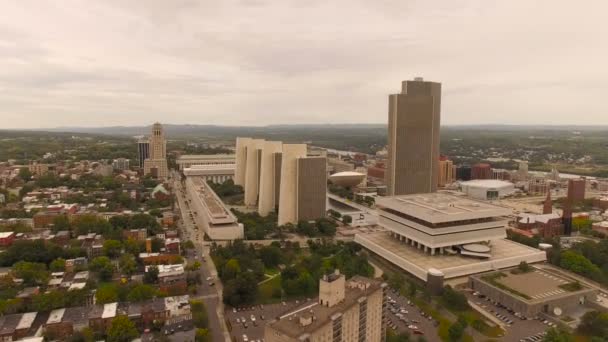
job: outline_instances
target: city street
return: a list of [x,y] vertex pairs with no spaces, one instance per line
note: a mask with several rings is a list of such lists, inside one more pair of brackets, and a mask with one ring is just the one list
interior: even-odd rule
[[[192,299],[198,299],[203,301],[207,309],[209,322],[209,327],[211,331],[213,341],[229,341],[230,339],[223,322],[223,304],[221,301],[221,295],[222,287],[221,283],[217,278],[217,273],[209,256],[209,252],[208,247],[203,246],[202,229],[197,227],[194,222],[190,217],[189,205],[186,203],[187,195],[183,189],[179,180],[179,175],[174,175],[174,187],[181,218],[178,222],[178,228],[181,230],[183,239],[194,241],[195,250],[188,253],[187,258],[189,263],[200,262],[202,266],[200,271],[201,273],[202,283],[197,290],[197,295],[191,296]],[[213,286],[209,285],[211,281],[215,283]],[[213,280],[207,281],[208,277]]]

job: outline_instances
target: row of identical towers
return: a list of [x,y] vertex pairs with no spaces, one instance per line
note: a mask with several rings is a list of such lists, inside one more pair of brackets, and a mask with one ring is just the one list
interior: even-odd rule
[[290,223],[294,224],[301,220],[308,221],[324,217],[326,212],[327,167],[325,157],[307,156],[307,144],[287,144],[277,141],[239,137],[236,141],[236,159],[235,184],[240,185],[244,188],[244,204],[251,207],[257,206],[259,215],[265,216],[274,211],[278,211],[278,224],[282,225]]

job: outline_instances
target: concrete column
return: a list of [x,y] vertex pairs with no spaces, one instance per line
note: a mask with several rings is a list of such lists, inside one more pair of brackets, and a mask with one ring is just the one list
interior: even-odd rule
[[244,204],[248,206],[255,206],[257,203],[259,192],[259,164],[258,151],[263,147],[264,141],[263,139],[252,139],[246,148],[246,171],[245,175],[244,198]]
[[436,248],[431,248],[431,255],[435,256],[433,255],[435,255]]
[[275,195],[276,191],[275,186],[275,173],[274,154],[282,151],[283,144],[278,141],[265,141],[262,146],[260,165],[260,178],[259,199],[258,212],[261,216],[265,216],[275,209],[276,203]]
[[246,161],[246,147],[252,139],[243,137],[237,137],[236,140],[235,158],[236,160],[234,181],[236,185],[245,186]]
[[282,154],[281,170],[278,219],[278,225],[283,225],[287,223],[297,223],[297,162],[298,158],[306,157],[307,149],[306,144],[284,144]]

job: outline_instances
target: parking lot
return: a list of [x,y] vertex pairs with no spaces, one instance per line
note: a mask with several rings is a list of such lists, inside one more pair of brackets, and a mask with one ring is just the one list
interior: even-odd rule
[[230,334],[239,342],[244,341],[244,334],[248,341],[263,341],[264,331],[264,327],[267,322],[295,309],[301,306],[305,303],[312,304],[313,302],[312,298],[304,301],[297,301],[285,302],[274,304],[250,306],[239,308],[227,308],[225,314],[226,319],[230,322],[232,329]]
[[419,308],[412,303],[408,301],[408,299],[399,295],[396,291],[391,291],[389,297],[389,303],[387,317],[387,326],[399,332],[409,332],[411,336],[423,335],[428,342],[437,342],[441,341],[437,334],[437,322],[430,318],[422,315],[424,315]]
[[474,303],[485,311],[501,320],[506,330],[505,336],[501,338],[501,341],[514,342],[527,341],[532,342],[537,341],[541,341],[544,333],[554,324],[543,319],[539,320],[532,317],[526,317],[526,319],[504,307],[499,303],[492,303],[489,299],[482,295],[478,296],[471,292],[464,292],[468,300]]

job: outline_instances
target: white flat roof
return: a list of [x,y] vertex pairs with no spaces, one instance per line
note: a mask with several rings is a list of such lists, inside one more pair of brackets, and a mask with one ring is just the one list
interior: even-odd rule
[[59,308],[61,309],[57,309],[50,312],[49,317],[46,323],[47,324],[49,324],[60,323],[64,314],[66,309],[64,308]]
[[118,303],[114,302],[116,303],[109,303],[104,305],[102,316],[103,319],[107,318],[111,318],[116,316],[117,307]]
[[447,279],[516,266],[522,261],[530,263],[546,261],[546,252],[505,239],[492,241],[490,257],[484,260],[458,255],[434,255],[426,254],[415,247],[407,245],[392,237],[385,231],[371,233],[357,234],[354,241],[422,280],[426,281],[428,272],[438,273],[436,271],[443,273]]
[[461,185],[488,188],[497,188],[510,187],[514,187],[514,184],[510,182],[506,181],[489,179],[485,180],[480,179],[476,180],[475,180],[460,182]]
[[37,315],[37,312],[29,312],[23,314],[19,322],[16,327],[16,330],[25,329],[29,329],[32,325]]
[[14,232],[0,232],[0,238],[7,238],[14,234]]
[[510,214],[512,210],[487,203],[445,193],[429,193],[425,194],[419,194],[385,197],[379,197],[375,200],[379,208],[388,208],[404,214],[433,224],[478,219],[506,216]]

